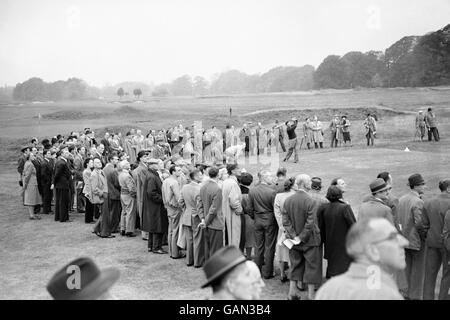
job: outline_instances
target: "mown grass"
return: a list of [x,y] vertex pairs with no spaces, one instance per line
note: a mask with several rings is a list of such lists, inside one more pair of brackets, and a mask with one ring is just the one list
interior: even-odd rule
[[[70,260],[80,256],[91,256],[102,267],[115,266],[121,270],[121,278],[112,291],[120,299],[204,299],[211,292],[198,288],[204,280],[202,270],[187,268],[182,260],[172,260],[167,257],[147,253],[146,243],[139,238],[99,239],[91,233],[92,225],[84,225],[82,215],[73,215],[74,222],[66,224],[54,222],[52,216],[46,216],[40,221],[28,221],[26,210],[21,204],[15,164],[18,156],[18,146],[24,143],[32,136],[42,137],[81,129],[88,126],[95,129],[107,127],[118,129],[133,126],[145,128],[149,126],[173,124],[181,118],[185,121],[197,117],[207,122],[225,118],[221,111],[231,105],[236,106],[236,116],[250,112],[289,105],[290,99],[318,109],[335,100],[333,107],[360,106],[372,100],[387,106],[409,111],[422,107],[424,101],[433,102],[440,120],[441,143],[413,141],[414,131],[414,115],[406,114],[382,117],[379,122],[378,137],[373,148],[366,147],[361,119],[352,120],[352,131],[353,147],[329,149],[329,134],[325,132],[325,150],[301,150],[299,164],[281,163],[273,159],[265,166],[275,168],[282,164],[287,168],[289,177],[302,173],[323,177],[324,190],[333,178],[342,176],[349,186],[345,197],[350,203],[356,214],[361,203],[360,198],[369,192],[368,184],[382,171],[390,171],[394,178],[394,194],[398,197],[408,191],[406,184],[408,176],[417,172],[423,175],[429,187],[426,197],[438,192],[437,187],[438,180],[448,176],[448,161],[450,141],[447,136],[450,131],[449,97],[445,90],[398,89],[381,91],[377,90],[342,92],[311,96],[291,95],[276,95],[230,98],[159,100],[160,112],[154,112],[151,106],[132,106],[153,115],[150,123],[137,123],[146,119],[120,118],[76,120],[41,120],[41,126],[37,127],[33,118],[35,112],[55,112],[74,109],[74,103],[55,106],[32,106],[21,109],[0,107],[0,200],[2,204],[0,211],[0,223],[3,227],[0,237],[0,299],[49,299],[45,285],[54,272]],[[289,286],[274,279],[266,281],[263,299],[285,299]],[[246,169],[254,174],[263,166],[251,160]],[[273,121],[273,113],[263,113],[268,121]],[[82,112],[88,108],[90,102],[83,102]],[[90,111],[95,112],[106,106],[96,106]],[[193,106],[193,101],[207,101]],[[315,104],[305,103],[314,98]],[[403,152],[407,146],[412,152]],[[187,105],[181,108],[183,100]],[[329,119],[323,119],[326,126]]]

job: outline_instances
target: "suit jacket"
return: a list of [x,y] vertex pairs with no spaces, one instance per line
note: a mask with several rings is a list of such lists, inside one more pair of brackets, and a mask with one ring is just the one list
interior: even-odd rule
[[184,185],[182,189],[181,188],[181,193],[179,201],[180,206],[183,208],[183,213],[181,217],[180,224],[187,226],[192,226],[192,218],[199,215],[198,210],[198,202],[200,198],[200,185],[195,182],[191,182],[191,183]]
[[55,170],[53,180],[53,184],[55,189],[70,189],[71,176],[71,172],[69,168],[68,160],[66,160],[63,158],[59,158],[56,162],[55,166]]
[[428,228],[426,243],[428,247],[439,248],[443,248],[443,234],[444,220],[447,212],[450,212],[450,194],[446,193],[442,193],[424,202],[423,215],[425,228]]
[[108,187],[108,195],[109,199],[114,200],[120,200],[120,185],[117,171],[111,163],[109,163],[104,167],[103,171],[105,175],[107,181]]
[[395,225],[393,216],[392,211],[382,200],[375,197],[371,196],[368,201],[364,202],[361,206],[358,212],[358,220],[365,218],[374,218],[376,217],[385,218],[394,225]]
[[282,220],[287,236],[292,239],[299,235],[301,241],[300,246],[319,246],[321,242],[320,235],[320,231],[316,223],[317,220],[315,210],[315,202],[304,190],[300,190],[286,199],[282,211]]
[[417,192],[411,191],[400,198],[398,208],[398,223],[402,234],[409,242],[408,249],[419,250],[421,249],[421,242],[424,240],[426,233],[423,216],[423,209],[424,203]]
[[41,169],[41,173],[42,185],[45,187],[49,187],[52,183],[53,173],[54,169],[54,165],[53,161],[49,159],[50,160],[45,159],[42,165]]
[[91,174],[89,178],[91,189],[91,200],[92,204],[101,204],[107,199],[108,187],[107,183],[106,178],[103,171],[100,169],[94,169]]
[[200,217],[205,219],[205,223],[207,228],[215,230],[223,230],[224,226],[224,222],[222,210],[222,191],[216,182],[212,180],[208,180],[200,189],[199,208],[199,213]]

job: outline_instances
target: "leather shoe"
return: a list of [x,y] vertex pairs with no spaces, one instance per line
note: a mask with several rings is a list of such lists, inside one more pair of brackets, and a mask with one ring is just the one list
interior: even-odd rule
[[158,249],[160,250],[153,251],[153,253],[158,254],[166,254],[169,252],[162,250],[164,249]]
[[137,235],[131,232],[128,232],[124,234],[125,236],[130,237],[136,237]]
[[173,259],[181,259],[186,257],[186,255],[185,254],[181,254],[177,257],[170,257]]
[[126,234],[124,230],[121,231],[121,236],[125,236]]

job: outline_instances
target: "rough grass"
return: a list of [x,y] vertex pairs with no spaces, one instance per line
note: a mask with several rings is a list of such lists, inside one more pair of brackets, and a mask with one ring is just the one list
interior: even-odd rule
[[[54,222],[52,216],[46,216],[40,221],[28,221],[26,210],[21,204],[15,163],[18,155],[18,146],[28,141],[31,136],[43,137],[90,127],[99,132],[107,127],[109,131],[137,127],[143,129],[162,127],[182,120],[184,124],[193,119],[201,119],[206,123],[221,123],[227,119],[228,107],[232,105],[236,123],[249,119],[243,114],[261,110],[269,110],[275,107],[292,108],[291,103],[296,107],[313,110],[342,108],[368,106],[366,102],[374,100],[374,107],[382,103],[384,108],[393,108],[396,112],[416,110],[424,101],[433,102],[440,118],[439,128],[442,139],[440,143],[414,142],[414,116],[408,113],[396,115],[383,114],[379,122],[378,137],[375,148],[366,148],[361,118],[354,118],[351,129],[354,146],[334,150],[329,149],[329,132],[325,130],[325,150],[301,150],[299,164],[283,163],[276,157],[259,164],[252,158],[245,166],[253,175],[264,166],[273,170],[282,164],[287,168],[289,177],[302,172],[322,177],[325,187],[335,177],[342,176],[348,184],[348,191],[345,196],[357,215],[361,197],[369,192],[368,185],[380,171],[390,171],[394,178],[394,194],[399,196],[408,191],[406,184],[408,175],[418,172],[423,175],[429,187],[427,198],[437,192],[437,181],[448,175],[448,161],[450,142],[447,136],[450,129],[449,95],[447,90],[410,89],[380,90],[317,93],[309,95],[284,94],[237,97],[218,97],[206,99],[156,99],[131,108],[149,113],[150,119],[118,117],[74,120],[42,120],[39,127],[33,117],[36,113],[67,111],[94,112],[114,112],[115,107],[99,104],[92,108],[92,102],[82,102],[76,109],[73,103],[58,105],[31,105],[23,108],[13,107],[0,107],[0,202],[0,220],[3,230],[0,234],[0,299],[49,299],[45,286],[54,272],[70,260],[83,255],[93,257],[102,268],[114,266],[121,270],[121,278],[112,291],[120,299],[204,299],[211,292],[199,288],[204,280],[203,271],[185,267],[184,261],[147,253],[145,242],[137,238],[99,239],[91,233],[92,225],[84,225],[82,215],[72,215],[74,222],[66,224]],[[281,284],[278,279],[267,280],[263,299],[285,299],[289,284]],[[274,115],[270,111],[260,113],[262,122],[272,122]],[[407,146],[412,152],[403,152]],[[349,108],[341,112],[353,112]],[[327,125],[329,118],[322,121]]]

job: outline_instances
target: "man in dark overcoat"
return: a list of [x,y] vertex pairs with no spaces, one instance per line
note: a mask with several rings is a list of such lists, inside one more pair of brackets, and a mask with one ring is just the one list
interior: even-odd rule
[[165,254],[169,252],[163,250],[162,246],[163,242],[163,234],[167,231],[168,225],[168,221],[167,212],[164,206],[162,196],[162,182],[158,173],[159,163],[158,159],[150,159],[148,163],[149,170],[149,174],[145,180],[143,194],[142,219],[143,224],[142,229],[147,232],[149,232],[148,243],[148,251],[158,254]]

